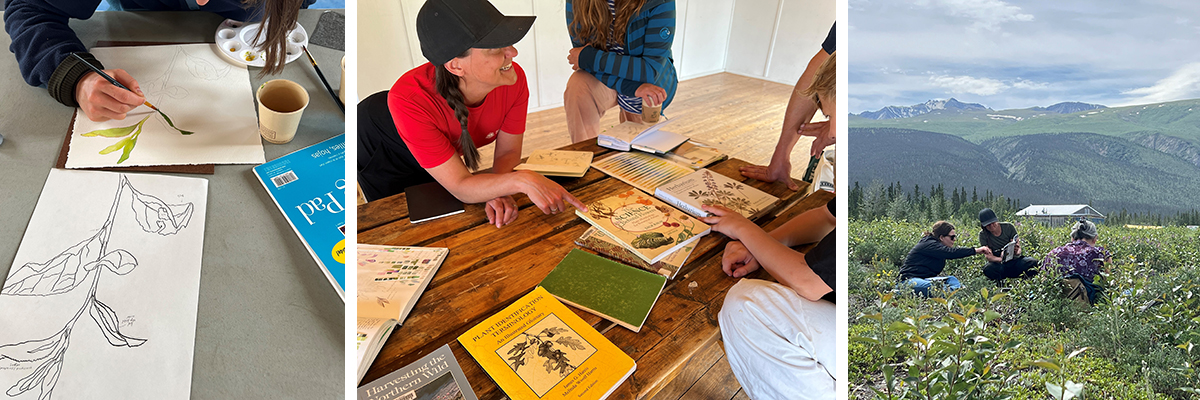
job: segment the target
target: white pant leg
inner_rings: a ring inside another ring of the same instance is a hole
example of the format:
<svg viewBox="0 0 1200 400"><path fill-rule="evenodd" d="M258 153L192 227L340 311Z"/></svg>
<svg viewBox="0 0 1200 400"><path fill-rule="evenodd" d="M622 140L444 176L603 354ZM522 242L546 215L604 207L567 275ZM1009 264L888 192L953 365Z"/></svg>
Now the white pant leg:
<svg viewBox="0 0 1200 400"><path fill-rule="evenodd" d="M787 286L762 280L742 279L729 290L718 318L723 338L726 356L737 379L748 396L756 400L785 399L834 399L838 368L836 330L836 306L828 301L811 302L801 297Z"/></svg>

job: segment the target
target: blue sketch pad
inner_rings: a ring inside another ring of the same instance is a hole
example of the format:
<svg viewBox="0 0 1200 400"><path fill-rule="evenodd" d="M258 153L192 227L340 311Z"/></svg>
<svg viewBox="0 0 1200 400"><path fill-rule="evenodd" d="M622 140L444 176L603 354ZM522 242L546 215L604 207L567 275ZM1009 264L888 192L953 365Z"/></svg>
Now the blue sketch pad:
<svg viewBox="0 0 1200 400"><path fill-rule="evenodd" d="M345 177L345 135L342 134L255 167L254 172L319 265L344 302L345 282L345 213L344 194L347 183Z"/></svg>

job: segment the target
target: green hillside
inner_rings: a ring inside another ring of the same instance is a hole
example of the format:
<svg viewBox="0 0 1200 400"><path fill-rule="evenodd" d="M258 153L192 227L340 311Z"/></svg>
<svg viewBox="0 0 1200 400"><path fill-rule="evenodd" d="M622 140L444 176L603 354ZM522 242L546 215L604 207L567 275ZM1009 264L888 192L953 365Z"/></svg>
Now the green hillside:
<svg viewBox="0 0 1200 400"><path fill-rule="evenodd" d="M857 128L890 128L911 129L950 134L978 143L991 138L1047 133L1085 132L1111 136L1126 136L1137 133L1153 133L1180 138L1194 145L1200 145L1200 99L1111 108L1068 114L1057 114L1029 109L1019 109L992 111L938 111L914 117L897 119L877 120L855 117L849 119L849 126Z"/></svg>
<svg viewBox="0 0 1200 400"><path fill-rule="evenodd" d="M1024 204L1091 204L1103 213L1119 212L1122 208L1132 212L1172 213L1194 209L1200 202L1200 168L1187 160L1141 145L1127 138L1086 133L1066 133L1019 135L989 139L977 144L949 134L894 128L850 128L848 140L849 173L852 181L862 184L901 182L907 189L919 184L924 189L940 183L948 188L965 187L1002 194L1009 198L1020 198Z"/></svg>

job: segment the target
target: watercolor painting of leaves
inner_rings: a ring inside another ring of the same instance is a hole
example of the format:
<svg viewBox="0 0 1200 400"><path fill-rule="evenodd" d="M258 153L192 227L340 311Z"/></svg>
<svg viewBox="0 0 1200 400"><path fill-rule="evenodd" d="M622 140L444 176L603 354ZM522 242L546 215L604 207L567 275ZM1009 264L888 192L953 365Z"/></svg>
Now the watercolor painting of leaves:
<svg viewBox="0 0 1200 400"><path fill-rule="evenodd" d="M105 155L119 150L123 151L117 163L118 165L128 159L135 145L145 122L151 117L152 113L135 124L127 127L121 127L91 131L81 134L82 137L88 137L125 138L101 150L98 154ZM195 132L178 129L166 114L159 110L155 110L165 121L170 127L178 131L183 135L190 135Z"/></svg>
<svg viewBox="0 0 1200 400"><path fill-rule="evenodd" d="M6 389L5 394L14 397L33 390L39 390L38 400L50 400L57 382L73 330L82 316L86 314L92 318L109 344L115 347L139 347L148 340L132 337L120 332L120 319L113 309L95 297L100 276L105 270L117 276L127 275L139 265L134 255L123 249L108 249L108 245L119 210L129 209L144 232L165 236L177 233L188 225L194 210L192 203L169 204L154 196L141 193L122 175L106 222L96 233L46 261L26 263L11 273L0 293L0 298L9 297L4 304L12 304L9 300L41 298L48 302L50 298L71 300L80 299L77 307L62 329L45 338L33 338L15 343L0 344L0 359L23 363L41 362L35 370ZM130 203L126 209L118 206L127 197Z"/></svg>

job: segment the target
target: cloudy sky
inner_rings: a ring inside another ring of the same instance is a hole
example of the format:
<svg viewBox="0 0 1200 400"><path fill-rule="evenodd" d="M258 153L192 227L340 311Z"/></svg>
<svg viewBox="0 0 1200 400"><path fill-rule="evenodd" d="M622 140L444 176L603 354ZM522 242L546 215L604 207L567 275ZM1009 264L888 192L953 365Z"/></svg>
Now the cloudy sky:
<svg viewBox="0 0 1200 400"><path fill-rule="evenodd" d="M913 105L932 99L956 98L961 101L979 103L997 110L1049 105L1069 100L1116 106L1200 98L1200 0L1125 1L877 0L849 0L849 112L874 111L888 105Z"/></svg>

